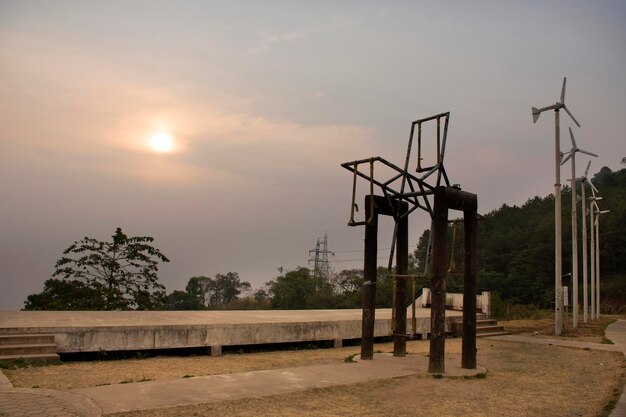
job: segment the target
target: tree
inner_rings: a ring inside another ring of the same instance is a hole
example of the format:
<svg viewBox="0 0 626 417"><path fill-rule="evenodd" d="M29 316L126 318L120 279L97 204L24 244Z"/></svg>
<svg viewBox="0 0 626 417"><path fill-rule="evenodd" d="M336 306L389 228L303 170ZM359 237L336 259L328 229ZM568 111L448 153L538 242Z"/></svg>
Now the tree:
<svg viewBox="0 0 626 417"><path fill-rule="evenodd" d="M190 278L186 287L186 292L197 297L203 309L209 309L218 308L237 300L241 293L250 290L251 286L249 282L240 280L238 273L234 272L229 272L225 274L218 274L213 278L202 276L197 276Z"/></svg>
<svg viewBox="0 0 626 417"><path fill-rule="evenodd" d="M272 299L272 307L278 309L303 309L310 308L306 302L311 300L311 295L316 293L316 282L312 277L308 268L302 267L297 267L296 269L278 277L268 283L269 292Z"/></svg>
<svg viewBox="0 0 626 417"><path fill-rule="evenodd" d="M190 278L185 289L187 293L192 295L197 298L202 309L207 309L209 306L210 291L211 293L213 286L213 279L209 277L203 276L195 276Z"/></svg>
<svg viewBox="0 0 626 417"><path fill-rule="evenodd" d="M149 244L155 240L151 237L127 237L118 226L110 242L103 242L87 237L73 243L63 252L64 256L56 262L54 276L60 276L67 280L77 280L83 283L88 287L102 292L102 310L154 309L161 306L165 298L165 287L159 283L157 274L159 262L170 262L158 249Z"/></svg>
<svg viewBox="0 0 626 417"><path fill-rule="evenodd" d="M104 303L99 286L88 286L83 282L75 280L70 280L48 279L44 284L44 290L40 293L29 295L24 303L25 305L24 310L99 310L103 308Z"/></svg>
<svg viewBox="0 0 626 417"><path fill-rule="evenodd" d="M204 309L198 297L191 293L185 291L175 290L167 297L164 307L165 310L199 310Z"/></svg>
<svg viewBox="0 0 626 417"><path fill-rule="evenodd" d="M237 299L242 292L249 291L251 287L250 283L246 281L241 281L237 272L229 272L225 274L217 274L215 277L215 288L214 293L216 302L219 304L227 304Z"/></svg>

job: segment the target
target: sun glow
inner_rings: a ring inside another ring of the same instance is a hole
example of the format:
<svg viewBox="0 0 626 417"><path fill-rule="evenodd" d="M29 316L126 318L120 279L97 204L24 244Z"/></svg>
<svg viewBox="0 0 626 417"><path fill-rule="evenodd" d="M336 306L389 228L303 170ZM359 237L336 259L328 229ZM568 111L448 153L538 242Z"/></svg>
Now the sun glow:
<svg viewBox="0 0 626 417"><path fill-rule="evenodd" d="M155 134L150 137L149 144L151 149L156 152L164 153L172 151L174 146L174 140L172 136L167 133L161 132Z"/></svg>

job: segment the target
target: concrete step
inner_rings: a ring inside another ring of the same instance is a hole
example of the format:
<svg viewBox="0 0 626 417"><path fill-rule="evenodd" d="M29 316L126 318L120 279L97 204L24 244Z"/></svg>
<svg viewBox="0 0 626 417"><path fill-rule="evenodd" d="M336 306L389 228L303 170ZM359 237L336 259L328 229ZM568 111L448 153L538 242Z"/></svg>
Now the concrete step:
<svg viewBox="0 0 626 417"><path fill-rule="evenodd" d="M56 344L28 344L8 345L4 345L0 346L0 355L11 355L34 354L45 354L56 353L57 348Z"/></svg>
<svg viewBox="0 0 626 417"><path fill-rule="evenodd" d="M496 319L483 319L479 318L476 322L476 337L485 337L485 335L495 335L508 334L501 325L498 325ZM452 335L456 337L462 337L462 319L454 321L452 325Z"/></svg>
<svg viewBox="0 0 626 417"><path fill-rule="evenodd" d="M503 326L499 325L490 325L488 326L477 326L476 331L477 334L489 333L498 332L505 332Z"/></svg>
<svg viewBox="0 0 626 417"><path fill-rule="evenodd" d="M0 334L0 346L7 345L37 344L54 344L54 334Z"/></svg>
<svg viewBox="0 0 626 417"><path fill-rule="evenodd" d="M480 337L486 337L495 336L506 335L510 334L510 333L506 331L504 331L500 332L482 333L478 334L477 332L477 338Z"/></svg>
<svg viewBox="0 0 626 417"><path fill-rule="evenodd" d="M0 362L4 362L23 361L26 363L39 362L55 362L60 360L59 355L55 353L43 353L41 354L31 354L9 355L0 355Z"/></svg>

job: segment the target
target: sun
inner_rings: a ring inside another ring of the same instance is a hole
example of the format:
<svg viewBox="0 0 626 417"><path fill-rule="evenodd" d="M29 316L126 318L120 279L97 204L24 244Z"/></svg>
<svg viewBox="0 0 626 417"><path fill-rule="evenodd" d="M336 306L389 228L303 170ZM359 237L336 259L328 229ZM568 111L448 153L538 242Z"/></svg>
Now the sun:
<svg viewBox="0 0 626 417"><path fill-rule="evenodd" d="M169 152L173 150L174 144L174 140L172 136L168 133L162 132L153 134L150 138L149 143L151 149L156 152L163 153Z"/></svg>

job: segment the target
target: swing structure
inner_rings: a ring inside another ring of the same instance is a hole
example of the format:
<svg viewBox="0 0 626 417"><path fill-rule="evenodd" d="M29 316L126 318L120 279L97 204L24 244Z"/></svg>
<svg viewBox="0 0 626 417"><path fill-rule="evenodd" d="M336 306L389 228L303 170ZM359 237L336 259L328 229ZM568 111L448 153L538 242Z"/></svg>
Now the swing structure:
<svg viewBox="0 0 626 417"><path fill-rule="evenodd" d="M464 212L465 243L464 266L464 290L462 368L476 369L476 243L477 195L462 191L458 185L451 185L444 167L444 162L450 113L446 112L412 122L403 169L379 156L342 163L341 166L353 173L352 198L348 226L365 226L364 271L364 287L361 358L367 360L373 359L373 346L377 265L378 215L392 216L394 223L394 230L388 265L390 272L395 254L394 292L392 333L394 342L394 356L406 356L406 340L413 336L407 333L406 301L407 295L407 279L417 279L408 274L408 215L419 209L428 213L431 219L431 233L427 258L425 275L430 275L431 287L431 325L429 373L445 373L445 303L447 263L447 231L449 210L460 210ZM423 127L430 126L435 122L436 148L434 164L423 166L426 155L423 138ZM357 181L360 177L368 183L369 193L364 197L365 217L359 221L354 218L358 208L356 201ZM415 138L417 143L417 157L415 173L408 172ZM412 334L415 334L415 314L413 305ZM387 177L375 175L380 169ZM415 284L411 296L415 299ZM375 194L376 188L382 195Z"/></svg>

